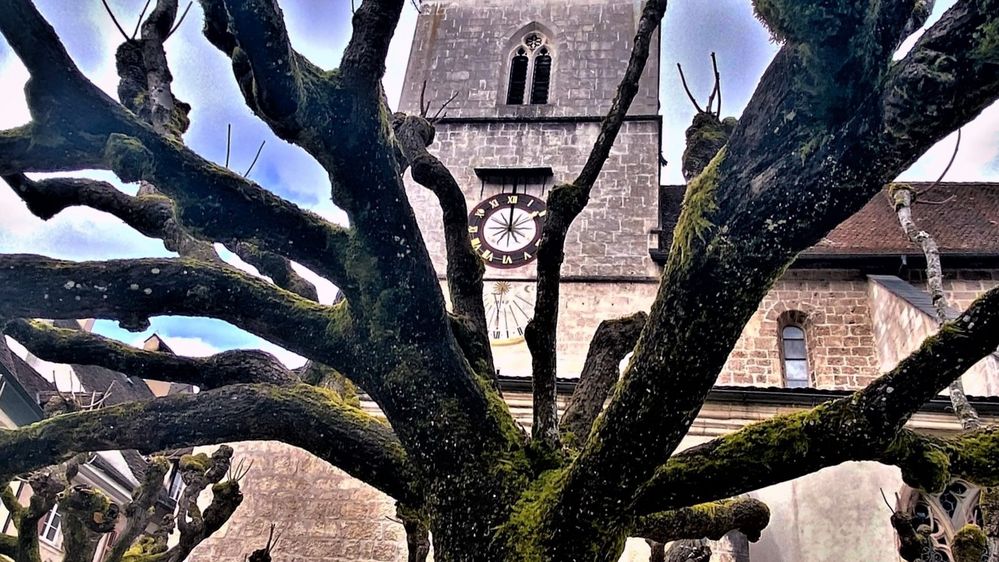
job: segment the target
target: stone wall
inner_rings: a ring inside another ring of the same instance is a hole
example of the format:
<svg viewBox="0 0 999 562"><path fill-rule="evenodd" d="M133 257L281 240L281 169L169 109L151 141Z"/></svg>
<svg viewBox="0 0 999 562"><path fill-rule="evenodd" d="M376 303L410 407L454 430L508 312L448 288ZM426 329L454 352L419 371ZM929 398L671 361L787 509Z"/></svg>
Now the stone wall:
<svg viewBox="0 0 999 562"><path fill-rule="evenodd" d="M603 115L608 111L617 86L625 72L640 11L640 2L629 0L443 0L424 3L418 20L399 109L408 113L418 113L422 87L426 83L425 99L434 111L455 92L458 96L447 108L451 118L486 117L561 117ZM535 29L546 36L553 59L549 104L506 106L509 59L525 33ZM658 91L659 73L658 56L652 56L648 62L639 93L631 107L631 114L653 115L658 113ZM659 53L657 36L651 52Z"/></svg>
<svg viewBox="0 0 999 562"><path fill-rule="evenodd" d="M896 292L891 291L886 284L872 281L869 287L869 298L871 303L880 370L885 371L894 367L897 363L919 347L923 340L937 331L937 325L924 290L925 285L913 285L913 289L920 292L927 301L920 308ZM953 308L963 311L981 294L999 284L999 271L956 271L951 273L944 282L944 290L949 303ZM999 396L999 361L994 354L977 362L961 377L967 393L973 396Z"/></svg>
<svg viewBox="0 0 999 562"><path fill-rule="evenodd" d="M782 316L796 310L804 315L809 370L812 375L812 385L821 388L857 388L872 380L877 375L877 364L867 291L867 281L859 272L844 270L797 270L791 269L781 278L769 292L747 324L740 339L731 353L717 384L769 386L783 386L781 350L779 336Z"/></svg>
<svg viewBox="0 0 999 562"><path fill-rule="evenodd" d="M650 277L658 274L649 254L652 232L658 228L659 144L659 121L626 121L591 195L590 203L574 223L567 236L563 273L568 276L615 276ZM475 168L508 168L551 167L555 176L546 182L519 187L519 191L544 199L554 183L572 181L581 169L599 131L599 123L442 123L438 125L437 138L429 148L451 171L464 193L469 210L488 198L511 190L513 186L484 183L476 176ZM446 266L440 207L434 195L411 180L407 174L407 191L438 274L444 274ZM534 278L536 266L530 265L511 270L488 268L487 278Z"/></svg>
<svg viewBox="0 0 999 562"><path fill-rule="evenodd" d="M213 536L197 547L188 562L244 562L245 556L266 543L269 523L274 522L282 536L274 557L281 562L404 562L406 558L405 535L402 525L393 521L395 514L394 503L385 495L302 450L276 442L234 443L235 459L253 463L243 483L245 499L228 523Z"/></svg>

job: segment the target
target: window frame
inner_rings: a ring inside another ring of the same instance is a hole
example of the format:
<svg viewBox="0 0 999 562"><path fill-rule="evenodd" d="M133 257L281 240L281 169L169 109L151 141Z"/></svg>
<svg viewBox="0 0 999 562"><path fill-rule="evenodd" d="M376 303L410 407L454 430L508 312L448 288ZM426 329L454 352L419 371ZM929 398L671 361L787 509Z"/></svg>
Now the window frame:
<svg viewBox="0 0 999 562"><path fill-rule="evenodd" d="M780 362L782 377L783 388L812 388L814 384L809 357L808 334L806 327L806 318L804 314L793 310L791 316L779 323L778 336L778 345L780 353ZM789 362L801 363L804 367L804 378L789 378ZM788 357L788 343L792 341L801 341L802 357ZM787 329L796 329L801 333L801 338L789 338L786 334Z"/></svg>
<svg viewBox="0 0 999 562"><path fill-rule="evenodd" d="M508 51L505 63L506 67L505 78L505 105L514 107L537 106L546 106L551 105L552 86L555 74L556 54L552 46L549 34L537 28L518 31L519 39ZM547 83L544 93L544 102L536 101L541 96L536 96L534 91L537 74L537 61L540 56L545 56L549 58ZM523 90L518 92L519 96L514 96L514 61L521 56L527 57L527 64L523 85ZM536 47L531 48L529 38L536 35L540 40ZM520 99L518 104L513 99Z"/></svg>
<svg viewBox="0 0 999 562"><path fill-rule="evenodd" d="M38 535L39 541L56 548L60 548L62 514L58 512L58 504L51 509L41 521ZM54 536L50 539L47 536L49 529L54 530ZM53 519L56 522L53 524Z"/></svg>

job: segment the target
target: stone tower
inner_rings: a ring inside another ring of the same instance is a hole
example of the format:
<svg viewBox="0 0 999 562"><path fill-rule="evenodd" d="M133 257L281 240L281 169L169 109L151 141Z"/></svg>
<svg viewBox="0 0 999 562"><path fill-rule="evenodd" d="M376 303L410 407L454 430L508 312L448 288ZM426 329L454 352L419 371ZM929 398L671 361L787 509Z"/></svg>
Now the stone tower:
<svg viewBox="0 0 999 562"><path fill-rule="evenodd" d="M419 114L422 99L432 117L447 100L446 115L437 124L436 142L429 147L453 173L467 198L472 244L486 263L486 303L497 366L501 375L528 376L530 361L522 334L533 305L534 249L544 216L543 202L554 183L571 181L582 168L627 66L642 4L636 0L443 0L422 2L399 110ZM559 376L578 376L589 340L599 321L646 308L653 298L658 270L648 251L657 245L661 120L658 114L658 37L631 111L592 194L590 204L574 224L567 239L559 341ZM445 253L440 208L433 194L409 180L407 189L438 272L445 272Z"/></svg>

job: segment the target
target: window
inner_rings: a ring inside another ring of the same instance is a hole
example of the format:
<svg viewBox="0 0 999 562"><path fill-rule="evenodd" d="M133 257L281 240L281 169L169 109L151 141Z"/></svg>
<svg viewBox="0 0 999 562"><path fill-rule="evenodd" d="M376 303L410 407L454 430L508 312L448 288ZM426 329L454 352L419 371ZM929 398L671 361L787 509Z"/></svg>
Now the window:
<svg viewBox="0 0 999 562"><path fill-rule="evenodd" d="M783 325L780 335L783 366L784 383L786 388L803 388L809 386L810 381L807 357L807 349L804 329L800 323L788 323Z"/></svg>
<svg viewBox="0 0 999 562"><path fill-rule="evenodd" d="M174 466L170 479L168 491L169 497L175 501L179 501L184 487L183 484L181 472L177 466Z"/></svg>
<svg viewBox="0 0 999 562"><path fill-rule="evenodd" d="M951 549L954 536L964 525L971 523L982 525L981 514L978 506L980 493L980 489L969 483L962 480L953 480L941 494L928 494L912 489L907 490L908 499L901 504L903 510L913 517L913 527L929 529L929 538L934 551L927 559L933 562L953 562L954 558Z"/></svg>
<svg viewBox="0 0 999 562"><path fill-rule="evenodd" d="M39 535L40 539L49 544L56 545L59 534L61 523L61 515L58 511L58 507L53 507L41 524Z"/></svg>
<svg viewBox="0 0 999 562"><path fill-rule="evenodd" d="M546 37L538 31L531 31L524 36L521 42L514 51L511 58L507 100L508 105L524 105L528 100L531 105L543 105L548 103L553 61L552 53Z"/></svg>

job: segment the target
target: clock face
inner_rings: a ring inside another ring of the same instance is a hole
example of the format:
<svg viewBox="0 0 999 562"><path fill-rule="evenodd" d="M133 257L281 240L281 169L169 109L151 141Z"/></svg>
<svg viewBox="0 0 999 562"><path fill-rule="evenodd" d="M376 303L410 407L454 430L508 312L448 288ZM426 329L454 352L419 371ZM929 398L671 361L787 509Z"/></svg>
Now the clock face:
<svg viewBox="0 0 999 562"><path fill-rule="evenodd" d="M500 268L512 268L524 265L535 259L547 211L544 200L525 194L501 194L483 201L472 210L469 217L469 232L473 249L487 265Z"/></svg>
<svg viewBox="0 0 999 562"><path fill-rule="evenodd" d="M511 345L522 342L527 324L533 314L535 302L534 295L534 286L530 284L514 284L507 281L498 281L493 284L490 291L484 296L487 327L491 345Z"/></svg>

